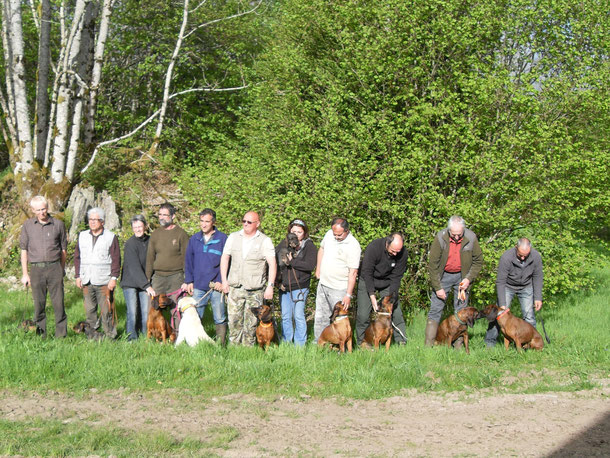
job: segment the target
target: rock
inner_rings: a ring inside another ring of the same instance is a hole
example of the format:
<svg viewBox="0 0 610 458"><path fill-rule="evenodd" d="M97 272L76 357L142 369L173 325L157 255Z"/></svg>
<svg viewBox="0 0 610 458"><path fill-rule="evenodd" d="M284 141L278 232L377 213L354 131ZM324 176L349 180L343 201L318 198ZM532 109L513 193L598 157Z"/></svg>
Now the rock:
<svg viewBox="0 0 610 458"><path fill-rule="evenodd" d="M80 223L86 222L86 215L88 210L95 207L103 208L105 214L104 228L113 231L120 229L120 220L116 210L116 205L108 192L104 190L96 197L93 187L84 187L78 184L73 190L68 203L67 210L72 212L72 221L68 233L69 240L75 240L78 234Z"/></svg>
<svg viewBox="0 0 610 458"><path fill-rule="evenodd" d="M97 206L101 208L105 211L105 218L104 227L111 231L115 231L116 229L120 229L120 220L118 215L116 211L116 206L111 196L105 190L100 194L99 194L96 200L97 202Z"/></svg>

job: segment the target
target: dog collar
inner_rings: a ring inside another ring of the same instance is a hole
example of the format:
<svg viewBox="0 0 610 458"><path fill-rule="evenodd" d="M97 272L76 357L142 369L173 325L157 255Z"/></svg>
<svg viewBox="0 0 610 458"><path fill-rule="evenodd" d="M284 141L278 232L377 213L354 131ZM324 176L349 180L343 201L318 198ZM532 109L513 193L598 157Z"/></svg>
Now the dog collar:
<svg viewBox="0 0 610 458"><path fill-rule="evenodd" d="M261 322L260 321L259 326L263 327L267 328L265 327L270 327L273 323L271 322L267 323Z"/></svg>
<svg viewBox="0 0 610 458"><path fill-rule="evenodd" d="M340 316L336 318L335 319L334 321L336 322L349 317L348 315L342 315L344 316Z"/></svg>
<svg viewBox="0 0 610 458"><path fill-rule="evenodd" d="M190 308L195 307L193 306L195 305L191 304L186 307L182 309L181 308L181 313L183 313Z"/></svg>
<svg viewBox="0 0 610 458"><path fill-rule="evenodd" d="M392 315L388 312L376 312L377 315L389 316Z"/></svg>
<svg viewBox="0 0 610 458"><path fill-rule="evenodd" d="M506 308L501 308L499 309L503 311L496 316L496 320L501 316L510 311L510 309Z"/></svg>
<svg viewBox="0 0 610 458"><path fill-rule="evenodd" d="M458 311L457 311L453 313L455 314L454 315L459 324L463 325L467 325L468 324L460 320L459 316L458 315Z"/></svg>

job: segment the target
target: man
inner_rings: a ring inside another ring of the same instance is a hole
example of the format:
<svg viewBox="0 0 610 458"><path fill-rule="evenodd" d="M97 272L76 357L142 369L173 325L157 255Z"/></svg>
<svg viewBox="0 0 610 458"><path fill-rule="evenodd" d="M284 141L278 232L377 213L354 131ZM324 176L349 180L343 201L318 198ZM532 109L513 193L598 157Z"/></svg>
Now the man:
<svg viewBox="0 0 610 458"><path fill-rule="evenodd" d="M258 230L260 223L259 215L255 212L251 211L245 214L242 220L243 229L230 234L224 247L220 265L223 292L228 294L229 337L232 344L255 345L257 317L251 312L249 308L260 306L264 299L269 300L273 298L273 290L277 269L274 246L271 239Z"/></svg>
<svg viewBox="0 0 610 458"><path fill-rule="evenodd" d="M152 232L149 241L146 259L146 277L152 282L153 295L172 293L181 289L185 291L187 287L184 281L184 262L189 239L188 234L174 222L175 210L174 206L169 203L164 203L159 208L158 215L160 226Z"/></svg>
<svg viewBox="0 0 610 458"><path fill-rule="evenodd" d="M197 302L197 308L200 318L203 318L206 305L211 302L216 330L216 335L219 342L224 345L227 328L227 321L225 304L222 294L222 286L220 272L220 262L223 250L228 236L215 228L216 214L214 210L207 208L199 212L199 222L201 230L190 238L187 248L185 260L185 282L187 286L187 291ZM210 283L214 284L213 290L210 287Z"/></svg>
<svg viewBox="0 0 610 458"><path fill-rule="evenodd" d="M449 292L453 289L453 299L455 313L468 305L468 298L467 292L471 284L477 277L483 266L483 256L477 237L471 230L467 229L463 218L454 214L449 220L447 227L436 234L429 253L429 276L432 287L431 304L425 332L425 345L433 346L437 330ZM459 348L464 343L461 337L455 342L454 347ZM464 301L459 300L460 290L466 296Z"/></svg>
<svg viewBox="0 0 610 458"><path fill-rule="evenodd" d="M113 296L120 270L121 259L118 239L114 233L104 229L105 212L100 208L92 208L87 213L89 230L80 232L75 250L74 260L76 281L76 286L83 291L86 320L92 330L96 328L98 305L101 311L101 320L104 332L107 337L114 339L117 334L117 322Z"/></svg>
<svg viewBox="0 0 610 458"><path fill-rule="evenodd" d="M404 246L404 240L401 234L394 232L387 237L375 239L366 247L361 267L358 289L358 297L356 323L357 344L360 345L364 339L365 331L369 324L369 319L372 307L377 312L378 306L376 291L381 298L395 294L397 299L401 280L406 270L408 254ZM400 344L406 344L406 326L398 299L392 315L392 322L399 329L394 331L394 341Z"/></svg>
<svg viewBox="0 0 610 458"><path fill-rule="evenodd" d="M521 306L522 316L525 321L536 327L535 311L539 311L542 305L543 271L541 256L537 250L532 249L530 240L526 238L520 238L516 246L504 252L499 261L496 284L497 294L497 306L509 309L513 298L516 294ZM485 337L486 347L495 347L498 332L497 322L491 322Z"/></svg>
<svg viewBox="0 0 610 458"><path fill-rule="evenodd" d="M325 235L318 251L316 271L315 275L319 280L317 291L314 327L314 338L316 343L322 332L330 323L330 319L335 303L342 302L345 311L349 308L355 286L360 262L361 248L359 243L349 231L349 222L343 218L334 218L331 223L331 228Z"/></svg>
<svg viewBox="0 0 610 458"><path fill-rule="evenodd" d="M36 196L31 199L30 205L34 216L26 221L22 227L20 239L22 277L21 282L25 286L31 285L34 304L34 319L37 329L37 333L46 338L46 297L48 291L53 306L55 318L55 337L60 338L65 337L67 332L67 318L64 306L64 289L63 280L65 269L67 241L66 232L64 223L51 217L48 213L48 204L44 196ZM30 273L27 272L29 263Z"/></svg>

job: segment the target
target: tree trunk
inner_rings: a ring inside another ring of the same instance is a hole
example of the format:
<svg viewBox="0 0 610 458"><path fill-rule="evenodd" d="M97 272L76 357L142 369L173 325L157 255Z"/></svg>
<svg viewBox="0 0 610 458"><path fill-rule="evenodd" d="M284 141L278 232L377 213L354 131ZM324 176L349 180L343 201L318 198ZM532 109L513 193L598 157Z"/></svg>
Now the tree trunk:
<svg viewBox="0 0 610 458"><path fill-rule="evenodd" d="M41 0L40 38L38 56L38 78L36 92L36 111L34 131L35 133L35 149L36 159L42 163L44 161L48 132L49 108L49 97L48 93L49 85L50 53L51 11L50 0Z"/></svg>

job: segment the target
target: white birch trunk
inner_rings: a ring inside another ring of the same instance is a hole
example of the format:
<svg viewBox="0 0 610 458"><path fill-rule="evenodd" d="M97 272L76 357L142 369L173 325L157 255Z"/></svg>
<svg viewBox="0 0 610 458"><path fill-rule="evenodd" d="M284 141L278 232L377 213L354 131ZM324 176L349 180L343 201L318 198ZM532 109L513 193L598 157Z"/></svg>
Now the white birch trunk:
<svg viewBox="0 0 610 458"><path fill-rule="evenodd" d="M32 141L30 118L27 100L27 95L25 82L24 49L21 9L21 4L20 0L10 0L8 5L9 19L9 37L11 54L12 76L11 81L14 92L15 116L17 125L18 143L16 154L21 159L15 170L25 172L32 168L32 164L34 159Z"/></svg>
<svg viewBox="0 0 610 458"><path fill-rule="evenodd" d="M184 0L183 9L183 19L181 27L171 59L166 73L162 103L160 110L159 118L151 151L151 153L156 152L159 143L164 121L170 94L169 92L173 75L173 70L182 45L186 28L188 21L189 9L188 11L189 4L189 0Z"/></svg>
<svg viewBox="0 0 610 458"><path fill-rule="evenodd" d="M97 105L97 97L101 80L103 60L105 45L107 40L111 15L114 4L114 0L104 0L102 9L101 18L94 56L94 62L92 72L89 95L88 112L87 125L85 131L84 143L88 145L92 143L95 131L95 121Z"/></svg>
<svg viewBox="0 0 610 458"><path fill-rule="evenodd" d="M35 140L34 148L37 160L43 162L45 157L45 151L48 134L49 106L49 97L48 93L49 85L50 53L51 11L50 0L41 0L41 11L39 40L38 65L38 75L36 99L36 111L34 131L35 133Z"/></svg>

